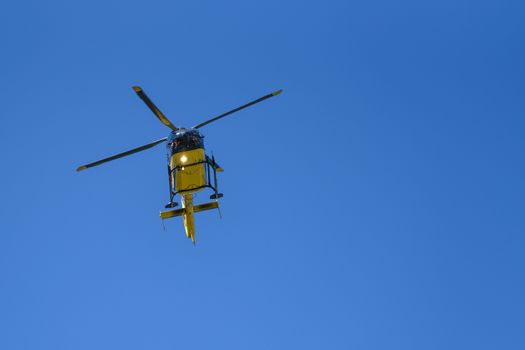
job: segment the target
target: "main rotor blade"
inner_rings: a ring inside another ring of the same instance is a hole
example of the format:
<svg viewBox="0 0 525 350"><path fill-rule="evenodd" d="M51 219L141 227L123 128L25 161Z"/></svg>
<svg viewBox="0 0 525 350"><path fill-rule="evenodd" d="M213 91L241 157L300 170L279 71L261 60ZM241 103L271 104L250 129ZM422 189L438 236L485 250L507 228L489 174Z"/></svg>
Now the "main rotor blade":
<svg viewBox="0 0 525 350"><path fill-rule="evenodd" d="M151 143L138 147L122 153L100 160L84 165L80 166L75 170L77 171L81 171L89 168L94 167L107 162L120 158L139 152L153 147L167 140L167 137L160 139Z"/></svg>
<svg viewBox="0 0 525 350"><path fill-rule="evenodd" d="M261 102L269 98L277 95L281 93L282 89L276 91L248 103L232 110L215 117L208 120L193 127L193 129L197 129L202 127L208 124L224 117L236 112L253 105L257 103Z"/></svg>
<svg viewBox="0 0 525 350"><path fill-rule="evenodd" d="M157 107L149 98L139 86L133 86L132 88L137 94L157 117L162 123L170 128L175 131L179 129L173 125L168 119Z"/></svg>

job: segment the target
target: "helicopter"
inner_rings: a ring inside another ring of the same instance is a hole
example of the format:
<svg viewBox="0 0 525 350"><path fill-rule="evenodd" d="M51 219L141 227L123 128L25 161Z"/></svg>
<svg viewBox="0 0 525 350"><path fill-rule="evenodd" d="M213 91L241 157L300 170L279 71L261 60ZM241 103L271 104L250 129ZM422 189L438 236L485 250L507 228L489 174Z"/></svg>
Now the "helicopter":
<svg viewBox="0 0 525 350"><path fill-rule="evenodd" d="M159 109L139 86L132 86L138 96L164 125L172 130L168 136L144 145L94 162L79 166L77 172L146 150L165 142L167 149L167 165L169 188L169 202L165 206L166 211L161 211L159 216L162 220L175 217L182 216L186 235L195 244L195 234L194 213L219 208L218 200L224 196L218 191L217 172L224 171L215 160L214 156L209 156L205 153L203 135L199 129L213 122L272 97L281 93L282 89L278 90L224 113L207 120L190 128L176 127ZM213 192L209 197L214 201L202 204L194 205L193 200L194 194L208 188ZM174 209L179 205L174 200L177 195L180 195L181 209Z"/></svg>

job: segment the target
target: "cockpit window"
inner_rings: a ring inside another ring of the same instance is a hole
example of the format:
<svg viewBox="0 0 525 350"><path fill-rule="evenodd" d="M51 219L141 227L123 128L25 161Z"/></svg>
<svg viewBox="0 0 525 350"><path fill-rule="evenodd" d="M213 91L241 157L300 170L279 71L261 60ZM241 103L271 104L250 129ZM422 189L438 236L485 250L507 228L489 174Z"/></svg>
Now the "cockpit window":
<svg viewBox="0 0 525 350"><path fill-rule="evenodd" d="M176 153L195 149L199 148L203 148L203 136L199 132L195 130L184 132L177 132L173 140L169 145L171 149L171 153Z"/></svg>

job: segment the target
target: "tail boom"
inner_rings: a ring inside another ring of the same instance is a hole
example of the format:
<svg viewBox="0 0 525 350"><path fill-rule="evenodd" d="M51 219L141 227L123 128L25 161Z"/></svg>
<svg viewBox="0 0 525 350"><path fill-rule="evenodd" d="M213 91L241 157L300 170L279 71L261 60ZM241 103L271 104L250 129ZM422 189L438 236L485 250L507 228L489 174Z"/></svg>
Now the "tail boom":
<svg viewBox="0 0 525 350"><path fill-rule="evenodd" d="M182 216L187 237L191 239L195 245L195 235L194 218L193 213L214 209L218 209L219 205L217 201L202 204L194 206L193 203L193 194L184 194L182 197L182 208L180 209L162 212L159 213L162 220L178 216Z"/></svg>

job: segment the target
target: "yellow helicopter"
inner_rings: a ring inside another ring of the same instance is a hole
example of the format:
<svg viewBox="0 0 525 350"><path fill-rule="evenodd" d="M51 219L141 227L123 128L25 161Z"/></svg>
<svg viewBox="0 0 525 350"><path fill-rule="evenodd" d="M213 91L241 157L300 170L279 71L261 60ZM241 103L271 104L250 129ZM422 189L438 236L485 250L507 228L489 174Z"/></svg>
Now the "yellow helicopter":
<svg viewBox="0 0 525 350"><path fill-rule="evenodd" d="M203 139L204 137L198 130L203 126L279 94L283 91L278 90L194 126L190 129L175 127L149 98L139 86L133 86L133 89L137 94L162 123L172 130L168 136L145 145L87 164L80 166L75 170L80 171L151 148L163 142L167 142L169 194L169 202L164 208L174 209L179 204L173 200L176 195L181 195L181 209L177 209L159 212L162 220L178 216L182 216L187 237L195 244L194 213L207 210L219 208L218 199L224 195L218 191L217 178L217 172L224 171L217 163L214 158L205 154ZM193 204L193 194L208 188L214 193L209 197L215 201L197 205Z"/></svg>

